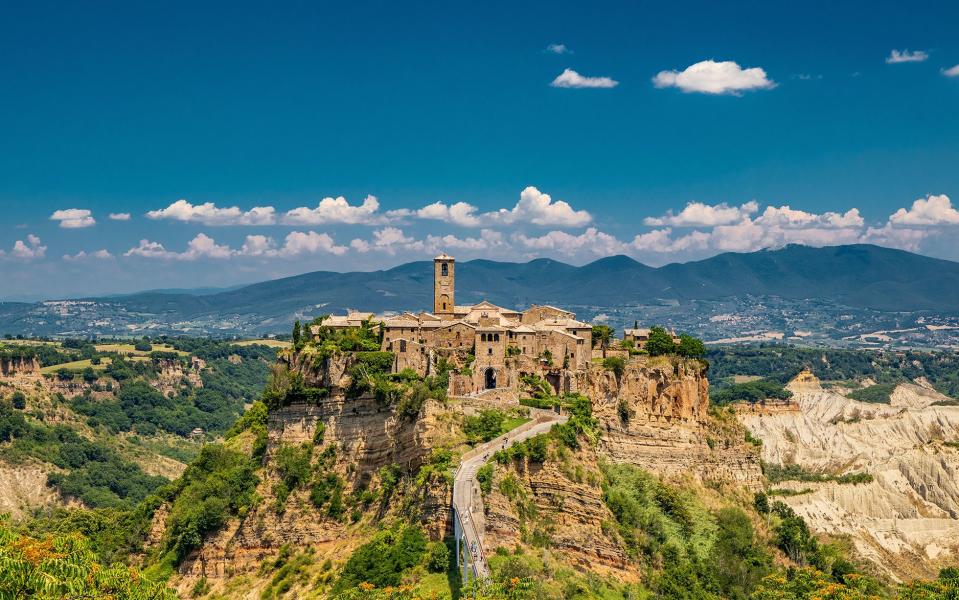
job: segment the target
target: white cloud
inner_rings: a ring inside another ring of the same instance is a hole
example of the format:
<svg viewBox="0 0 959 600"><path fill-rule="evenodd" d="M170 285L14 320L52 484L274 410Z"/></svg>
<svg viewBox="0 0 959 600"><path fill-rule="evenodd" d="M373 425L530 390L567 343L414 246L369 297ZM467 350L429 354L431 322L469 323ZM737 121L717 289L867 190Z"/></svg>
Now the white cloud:
<svg viewBox="0 0 959 600"><path fill-rule="evenodd" d="M288 257L309 254L325 254L342 255L348 250L346 246L337 245L331 236L325 233L318 233L314 231L302 232L297 231L287 234L283 247L276 251L274 255Z"/></svg>
<svg viewBox="0 0 959 600"><path fill-rule="evenodd" d="M131 217L130 213L109 213L109 219L117 221L129 221Z"/></svg>
<svg viewBox="0 0 959 600"><path fill-rule="evenodd" d="M567 68L550 83L551 87L564 88L603 88L607 89L616 87L619 82L609 77L590 77L584 76L571 69Z"/></svg>
<svg viewBox="0 0 959 600"><path fill-rule="evenodd" d="M451 235L438 236L428 235L425 241L425 251L432 253L451 249L462 250L487 251L505 246L506 242L502 233L488 229L482 229L479 237L471 237L461 238Z"/></svg>
<svg viewBox="0 0 959 600"><path fill-rule="evenodd" d="M329 197L323 198L315 208L299 207L288 211L283 218L284 224L299 225L312 225L332 223L373 225L385 222L386 218L378 213L379 203L375 196L368 195L360 206L351 206L343 196L335 198Z"/></svg>
<svg viewBox="0 0 959 600"><path fill-rule="evenodd" d="M203 258L224 259L229 258L236 253L229 246L216 244L214 239L201 232L187 243L187 249L183 252L168 251L162 244L144 239L141 239L138 246L130 249L123 255L127 257L136 256L148 258L157 258L161 259L191 261Z"/></svg>
<svg viewBox="0 0 959 600"><path fill-rule="evenodd" d="M72 208L57 210L50 216L50 220L59 221L59 227L69 229L90 227L96 224L91 211L87 209L81 209Z"/></svg>
<svg viewBox="0 0 959 600"><path fill-rule="evenodd" d="M141 239L137 247L127 250L124 254L125 257L138 256L148 258L152 258L173 259L177 257L177 253L168 251L165 248L162 244L145 239Z"/></svg>
<svg viewBox="0 0 959 600"><path fill-rule="evenodd" d="M276 220L275 209L270 206L253 208L248 211L243 211L236 206L224 208L217 207L211 202L195 205L184 199L180 199L165 208L147 212L147 217L154 220L167 219L185 222L198 223L209 226L267 225L274 224Z"/></svg>
<svg viewBox="0 0 959 600"><path fill-rule="evenodd" d="M914 62L922 62L928 59L929 57L928 53L924 51L913 51L905 50L901 51L893 49L890 54L886 59L886 64L892 64Z"/></svg>
<svg viewBox="0 0 959 600"><path fill-rule="evenodd" d="M27 241L16 240L9 254L10 258L25 260L39 259L44 257L47 249L47 246L41 244L40 238L33 234L27 234ZM0 250L0 257L8 255L4 251Z"/></svg>
<svg viewBox="0 0 959 600"><path fill-rule="evenodd" d="M732 223L739 221L746 216L755 213L758 209L758 202L751 201L737 207L723 203L716 205L709 205L699 202L690 202L679 214L674 214L671 210L661 217L646 217L643 222L649 226L660 226L667 225L679 227L687 227L714 226Z"/></svg>
<svg viewBox="0 0 959 600"><path fill-rule="evenodd" d="M355 239L351 241L350 247L357 252L364 253L375 251L382 252L393 255L400 251L433 254L447 250L487 251L507 247L507 243L502 233L488 229L483 229L478 237L470 237L460 238L450 234L444 235L428 235L424 240L419 240L407 235L404 231L395 227L387 227L374 231L372 240Z"/></svg>
<svg viewBox="0 0 959 600"><path fill-rule="evenodd" d="M711 94L729 94L738 95L744 91L774 88L776 83L768 78L765 71L758 67L743 69L736 62L730 61L717 62L712 60L706 60L691 65L681 72L673 70L660 72L652 79L656 88L675 87L685 92L695 92Z"/></svg>
<svg viewBox="0 0 959 600"><path fill-rule="evenodd" d="M113 256L107 249L102 249L88 253L82 250L73 255L67 254L63 255L64 260L72 262L79 262L87 260L101 260L113 258Z"/></svg>
<svg viewBox="0 0 959 600"><path fill-rule="evenodd" d="M565 44L551 43L546 47L545 51L549 53L560 55L567 54L572 54L572 52Z"/></svg>
<svg viewBox="0 0 959 600"><path fill-rule="evenodd" d="M611 235L590 227L581 234L577 235L562 231L551 231L541 236L535 237L528 237L522 234L514 234L514 241L528 249L554 251L568 256L584 254L598 256L605 256L622 253L626 250L626 245Z"/></svg>
<svg viewBox="0 0 959 600"><path fill-rule="evenodd" d="M947 69L943 69L942 73L948 77L959 77L959 64Z"/></svg>
<svg viewBox="0 0 959 600"><path fill-rule="evenodd" d="M422 219L427 219L438 220L466 227L476 227L480 225L482 221L476 213L477 208L474 206L465 202L457 202L451 205L447 205L442 202L435 202L412 213Z"/></svg>
<svg viewBox="0 0 959 600"><path fill-rule="evenodd" d="M489 221L506 225L525 222L543 226L553 226L576 227L585 225L592 221L592 216L585 210L574 210L567 202L559 200L552 201L551 196L541 192L535 187L529 186L522 191L518 203L510 210L504 209L484 215Z"/></svg>
<svg viewBox="0 0 959 600"><path fill-rule="evenodd" d="M889 222L896 226L925 226L954 225L959 224L959 211L953 207L948 196L944 195L932 195L915 200L910 209L901 208L889 217Z"/></svg>
<svg viewBox="0 0 959 600"><path fill-rule="evenodd" d="M276 244L273 238L263 235L248 235L245 239L244 243L239 253L244 256L268 256L273 254Z"/></svg>

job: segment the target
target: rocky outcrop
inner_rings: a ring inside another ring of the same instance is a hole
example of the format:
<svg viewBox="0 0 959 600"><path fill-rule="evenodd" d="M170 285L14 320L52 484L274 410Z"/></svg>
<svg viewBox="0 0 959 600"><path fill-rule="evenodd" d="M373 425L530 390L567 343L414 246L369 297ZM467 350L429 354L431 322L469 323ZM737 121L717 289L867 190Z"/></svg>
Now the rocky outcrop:
<svg viewBox="0 0 959 600"><path fill-rule="evenodd" d="M37 465L8 465L0 462L0 514L9 513L13 519L20 519L38 508L43 507L62 505L63 503L55 489L47 486L47 475L49 470Z"/></svg>
<svg viewBox="0 0 959 600"><path fill-rule="evenodd" d="M720 427L709 414L709 385L705 370L698 361L675 361L632 359L621 376L595 365L578 380L579 389L592 400L594 416L598 419L602 434L598 448L599 455L611 461L632 464L667 478L683 477L690 474L704 481L735 483L758 489L762 481L758 450L753 446L744 442L744 430L735 426Z"/></svg>
<svg viewBox="0 0 959 600"><path fill-rule="evenodd" d="M164 395L177 392L182 386L185 379L193 388L202 388L203 384L197 362L192 362L191 367L185 368L181 359L175 358L155 358L153 363L157 370L157 378L150 380L150 384Z"/></svg>
<svg viewBox="0 0 959 600"><path fill-rule="evenodd" d="M0 377L12 377L20 375L34 375L39 374L41 366L37 357L4 357L0 356Z"/></svg>
<svg viewBox="0 0 959 600"><path fill-rule="evenodd" d="M739 412L739 418L755 436L763 440L762 456L768 463L797 464L810 471L832 474L866 472L875 479L869 484L797 483L792 487L813 489L811 493L782 498L821 533L850 535L858 552L892 577L900 579L935 576L938 568L959 554L959 452L949 444L959 440L959 407L933 405L942 395L916 385L899 385L892 395L892 404L872 404L855 401L824 388L807 377L804 381L790 383L796 410L774 412Z"/></svg>
<svg viewBox="0 0 959 600"><path fill-rule="evenodd" d="M568 462L552 460L541 465L525 464L516 469L496 469L496 484L493 492L484 498L485 516L485 547L488 554L500 547L511 548L535 535L547 535L550 541L550 547L565 554L571 563L594 572L612 570L623 576L628 569L626 552L616 536L605 529L615 520L603 500L602 486L596 477L585 478L584 473L596 474L598 457L590 450L583 450ZM498 490L504 477L516 478L518 490L511 499Z"/></svg>

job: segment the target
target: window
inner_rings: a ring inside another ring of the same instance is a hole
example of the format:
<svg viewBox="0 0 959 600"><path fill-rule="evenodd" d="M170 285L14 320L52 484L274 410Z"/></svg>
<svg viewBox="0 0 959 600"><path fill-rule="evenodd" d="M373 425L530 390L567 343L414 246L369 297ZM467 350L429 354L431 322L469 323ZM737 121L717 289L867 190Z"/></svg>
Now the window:
<svg viewBox="0 0 959 600"><path fill-rule="evenodd" d="M493 353L493 349L491 348L488 349L488 354L492 355Z"/></svg>
<svg viewBox="0 0 959 600"><path fill-rule="evenodd" d="M486 335L487 334L483 333L481 335L481 341L485 342L486 341Z"/></svg>
<svg viewBox="0 0 959 600"><path fill-rule="evenodd" d="M495 334L493 334L493 341L499 342L499 334L497 333Z"/></svg>
<svg viewBox="0 0 959 600"><path fill-rule="evenodd" d="M400 353L405 353L406 351L406 340L400 340L399 349Z"/></svg>
<svg viewBox="0 0 959 600"><path fill-rule="evenodd" d="M446 263L442 263L441 268L441 276L445 277L448 276L448 264ZM445 309L445 304L444 307Z"/></svg>

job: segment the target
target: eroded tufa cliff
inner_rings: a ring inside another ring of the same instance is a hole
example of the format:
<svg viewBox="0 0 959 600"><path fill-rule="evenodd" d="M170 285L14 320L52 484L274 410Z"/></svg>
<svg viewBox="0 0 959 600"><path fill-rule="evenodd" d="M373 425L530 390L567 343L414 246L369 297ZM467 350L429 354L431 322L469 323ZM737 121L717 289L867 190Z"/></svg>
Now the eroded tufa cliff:
<svg viewBox="0 0 959 600"><path fill-rule="evenodd" d="M743 429L709 414L709 385L705 367L696 360L670 360L662 359L632 360L621 376L594 365L583 378L581 389L592 400L594 416L599 420L602 434L598 447L599 455L613 462L632 464L667 478L691 475L703 481L740 483L757 489L763 481L756 446L745 443Z"/></svg>

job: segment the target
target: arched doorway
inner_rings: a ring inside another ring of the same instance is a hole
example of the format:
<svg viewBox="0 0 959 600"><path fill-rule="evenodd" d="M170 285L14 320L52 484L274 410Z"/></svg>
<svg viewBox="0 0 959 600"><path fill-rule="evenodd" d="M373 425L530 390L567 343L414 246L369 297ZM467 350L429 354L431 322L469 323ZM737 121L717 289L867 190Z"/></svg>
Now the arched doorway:
<svg viewBox="0 0 959 600"><path fill-rule="evenodd" d="M492 368L488 368L485 372L485 389L492 389L496 388L496 371Z"/></svg>

